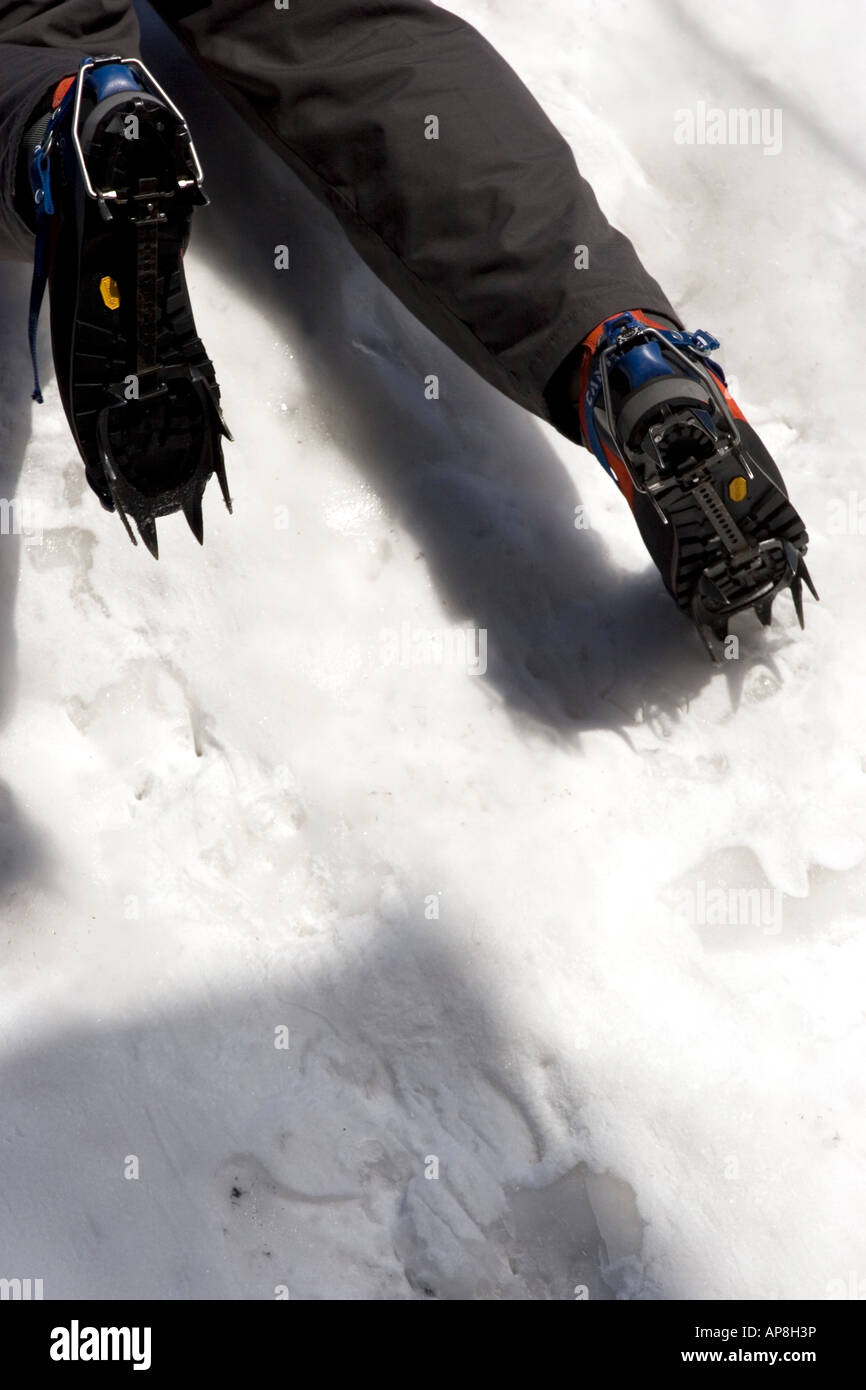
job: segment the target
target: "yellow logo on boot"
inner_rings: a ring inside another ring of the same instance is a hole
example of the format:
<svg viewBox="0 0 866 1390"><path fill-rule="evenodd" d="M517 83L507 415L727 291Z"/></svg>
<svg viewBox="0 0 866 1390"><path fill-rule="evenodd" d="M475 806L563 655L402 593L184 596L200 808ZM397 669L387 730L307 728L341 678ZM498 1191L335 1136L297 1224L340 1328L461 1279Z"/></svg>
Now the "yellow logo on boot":
<svg viewBox="0 0 866 1390"><path fill-rule="evenodd" d="M737 503L743 501L747 494L747 479L743 476L736 476L729 482L728 493L730 500Z"/></svg>
<svg viewBox="0 0 866 1390"><path fill-rule="evenodd" d="M104 276L100 281L99 287L102 298L106 306L110 309L114 310L118 308L120 304L119 290L116 282L111 276Z"/></svg>

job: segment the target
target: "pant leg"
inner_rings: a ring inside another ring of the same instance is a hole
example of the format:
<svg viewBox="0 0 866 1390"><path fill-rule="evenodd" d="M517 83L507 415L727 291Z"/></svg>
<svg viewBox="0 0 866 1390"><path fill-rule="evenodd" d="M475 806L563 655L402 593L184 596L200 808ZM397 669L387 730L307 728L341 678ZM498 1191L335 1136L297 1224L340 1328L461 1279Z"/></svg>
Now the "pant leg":
<svg viewBox="0 0 866 1390"><path fill-rule="evenodd" d="M0 259L30 260L33 253L33 235L14 208L16 172L20 143L37 106L62 77L74 71L84 55L121 53L124 57L138 56L138 27L131 0L35 0L0 0Z"/></svg>
<svg viewBox="0 0 866 1390"><path fill-rule="evenodd" d="M628 239L609 225L568 146L512 69L473 27L428 0L292 0L289 9L253 0L151 0L216 86L314 192L333 209L360 255L416 316L491 383L544 419L550 417L543 389L565 356L601 319L627 307L677 315L643 266ZM575 269L575 246L588 246L589 268ZM432 116L438 121L438 139L427 138Z"/></svg>

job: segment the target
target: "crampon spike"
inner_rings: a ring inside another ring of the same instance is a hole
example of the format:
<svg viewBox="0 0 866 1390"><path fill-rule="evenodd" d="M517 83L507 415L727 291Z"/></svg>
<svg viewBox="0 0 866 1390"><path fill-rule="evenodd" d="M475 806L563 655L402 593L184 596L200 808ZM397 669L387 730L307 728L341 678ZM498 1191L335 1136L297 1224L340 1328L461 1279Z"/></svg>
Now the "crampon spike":
<svg viewBox="0 0 866 1390"><path fill-rule="evenodd" d="M806 584L815 601L820 601L819 596L811 578L805 562L801 557L799 563L799 576Z"/></svg>
<svg viewBox="0 0 866 1390"><path fill-rule="evenodd" d="M717 647L718 638L715 632L709 625L700 623L697 626L698 632L712 660L716 664L720 664L721 659Z"/></svg>
<svg viewBox="0 0 866 1390"><path fill-rule="evenodd" d="M728 615L707 611L703 604L700 596L696 594L692 603L692 616L699 634L710 656L715 663L719 663L721 659L720 651L723 647L728 634L729 619Z"/></svg>
<svg viewBox="0 0 866 1390"><path fill-rule="evenodd" d="M136 519L140 535L145 545L154 558L158 560L158 541L155 520L152 516L141 516Z"/></svg>
<svg viewBox="0 0 866 1390"><path fill-rule="evenodd" d="M726 598L717 584L709 575L705 573L702 578L701 585L704 597L708 597L721 607L726 603Z"/></svg>
<svg viewBox="0 0 866 1390"><path fill-rule="evenodd" d="M187 496L184 501L182 509L192 532L200 545L203 544L203 531L202 498L201 493L195 493Z"/></svg>
<svg viewBox="0 0 866 1390"><path fill-rule="evenodd" d="M232 502L229 491L226 472L224 463L221 457L217 457L214 462L214 467L224 501L227 509L230 514L232 513Z"/></svg>
<svg viewBox="0 0 866 1390"><path fill-rule="evenodd" d="M115 510L121 521L133 545L137 546L138 542L130 524L127 514L119 498L117 490L113 483L111 476L107 474L106 477L108 486L114 505Z"/></svg>
<svg viewBox="0 0 866 1390"><path fill-rule="evenodd" d="M755 613L762 625L766 627L770 626L772 622L772 608L773 598L771 597L761 602L755 604Z"/></svg>
<svg viewBox="0 0 866 1390"><path fill-rule="evenodd" d="M798 573L790 583L790 589L792 596L796 613L800 628L805 629L802 592L802 579Z"/></svg>
<svg viewBox="0 0 866 1390"><path fill-rule="evenodd" d="M818 602L818 595L802 555L799 551L786 542L784 547L786 559L791 573L789 586L791 591L796 613L800 627L804 628L804 616L802 594L802 586L804 581L813 596Z"/></svg>
<svg viewBox="0 0 866 1390"><path fill-rule="evenodd" d="M121 505L115 499L115 509L133 545L137 546L138 542L130 524L127 516Z"/></svg>
<svg viewBox="0 0 866 1390"><path fill-rule="evenodd" d="M227 424L224 418L221 410L218 407L217 410L221 432L226 439L231 442L234 442L234 437Z"/></svg>

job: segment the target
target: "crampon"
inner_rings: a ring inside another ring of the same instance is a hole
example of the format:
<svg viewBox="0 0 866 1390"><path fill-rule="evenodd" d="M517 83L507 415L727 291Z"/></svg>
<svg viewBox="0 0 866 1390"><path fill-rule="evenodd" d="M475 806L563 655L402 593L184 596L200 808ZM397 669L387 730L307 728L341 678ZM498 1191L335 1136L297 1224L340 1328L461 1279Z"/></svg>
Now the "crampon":
<svg viewBox="0 0 866 1390"><path fill-rule="evenodd" d="M232 437L223 419L213 366L196 332L183 267L193 209L208 201L203 192L201 168L184 118L141 62L112 57L84 60L40 130L30 161L30 178L36 206L36 243L29 326L37 402L42 400L36 363L36 332L43 291L49 285L53 358L61 399L91 486L107 509L116 511L135 545L134 525L150 553L158 557L156 518L182 510L198 542L203 542L202 496L214 472L228 510L232 511L222 452L222 439Z"/></svg>
<svg viewBox="0 0 866 1390"><path fill-rule="evenodd" d="M720 346L708 333L679 331L636 311L605 321L590 339L581 383L580 420L584 440L615 479L630 504L647 547L679 607L691 617L713 660L720 660L733 616L751 609L764 626L771 624L774 599L789 589L800 626L804 626L803 585L818 599L804 559L808 538L802 520L791 503L778 468L728 390L722 368L708 356Z"/></svg>

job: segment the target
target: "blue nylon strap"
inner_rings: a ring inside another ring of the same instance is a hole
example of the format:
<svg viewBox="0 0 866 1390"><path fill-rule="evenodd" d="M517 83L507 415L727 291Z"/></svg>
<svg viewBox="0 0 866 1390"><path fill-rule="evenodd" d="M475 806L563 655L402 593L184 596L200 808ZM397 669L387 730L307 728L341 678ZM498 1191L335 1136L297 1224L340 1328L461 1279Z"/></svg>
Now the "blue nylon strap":
<svg viewBox="0 0 866 1390"><path fill-rule="evenodd" d="M586 396L586 408L585 412L587 443L591 451L608 474L616 481L616 477L605 455L598 433L594 417L594 406L602 393L601 374L599 369L595 366L590 375Z"/></svg>
<svg viewBox="0 0 866 1390"><path fill-rule="evenodd" d="M36 209L36 225L33 272L29 305L28 336L34 379L33 400L41 404L43 400L38 374L37 351L37 339L39 316L50 269L51 234L55 212L51 188L51 151L55 129L62 115L69 109L74 88L70 88L59 105L53 112L39 145L35 149L29 171Z"/></svg>
<svg viewBox="0 0 866 1390"><path fill-rule="evenodd" d="M720 365L706 356L720 347L720 342L704 329L691 332L672 329L655 329L659 335L677 347L698 354L721 381L725 383L724 373ZM622 355L619 365L626 366L626 359L635 354L633 369L628 374L632 389L656 377L672 373L672 368L663 359L657 345L654 350L645 344L627 349ZM594 418L594 408L602 395L601 371L594 365L589 376L585 399L587 445L608 473L616 478L605 456ZM611 344L624 326L640 327L639 323L630 312L625 312L607 324L597 349Z"/></svg>
<svg viewBox="0 0 866 1390"><path fill-rule="evenodd" d="M28 318L28 338L34 377L34 387L31 398L38 403L44 403L39 380L37 356L37 340L39 316L50 271L51 240L55 211L51 188L51 152L55 129L72 107L77 83L73 83L58 106L54 109L42 138L33 155L29 172L36 210L36 224L33 271ZM92 61L86 57L82 63Z"/></svg>
<svg viewBox="0 0 866 1390"><path fill-rule="evenodd" d="M142 90L142 85L137 76L121 62L116 63L106 63L90 70L87 76L88 89L92 91L97 102L111 95L121 92Z"/></svg>
<svg viewBox="0 0 866 1390"><path fill-rule="evenodd" d="M35 150L30 172L36 204L36 225L33 272L29 305L28 336L34 379L33 400L41 404L43 400L39 381L37 355L37 339L39 316L49 272L51 232L54 210L50 186L50 158L48 140L48 133L55 125L52 118L40 145Z"/></svg>

